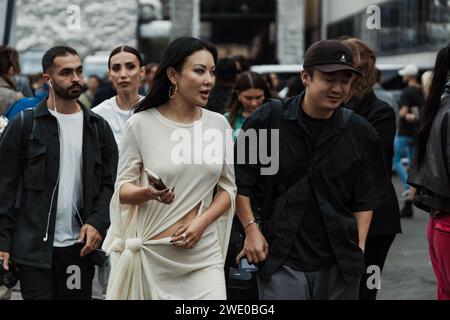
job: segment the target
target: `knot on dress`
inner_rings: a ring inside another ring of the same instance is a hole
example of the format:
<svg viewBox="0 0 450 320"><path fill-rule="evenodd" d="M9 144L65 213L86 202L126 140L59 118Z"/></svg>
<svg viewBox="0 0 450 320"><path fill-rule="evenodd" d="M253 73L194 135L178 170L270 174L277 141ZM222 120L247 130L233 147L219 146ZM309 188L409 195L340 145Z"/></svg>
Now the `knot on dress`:
<svg viewBox="0 0 450 320"><path fill-rule="evenodd" d="M130 250L131 252L135 253L139 252L142 248L143 247L142 240L138 238L129 238L131 239L126 239L125 244L125 248L126 250Z"/></svg>

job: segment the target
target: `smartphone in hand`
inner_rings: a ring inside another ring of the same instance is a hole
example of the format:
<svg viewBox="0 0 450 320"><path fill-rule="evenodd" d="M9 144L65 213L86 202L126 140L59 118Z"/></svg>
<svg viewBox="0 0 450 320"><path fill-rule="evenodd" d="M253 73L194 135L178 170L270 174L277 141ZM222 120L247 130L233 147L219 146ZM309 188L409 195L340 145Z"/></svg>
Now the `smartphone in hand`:
<svg viewBox="0 0 450 320"><path fill-rule="evenodd" d="M158 190L163 190L167 189L167 188L162 179L148 168L145 168L144 171L146 174L148 178L150 183Z"/></svg>

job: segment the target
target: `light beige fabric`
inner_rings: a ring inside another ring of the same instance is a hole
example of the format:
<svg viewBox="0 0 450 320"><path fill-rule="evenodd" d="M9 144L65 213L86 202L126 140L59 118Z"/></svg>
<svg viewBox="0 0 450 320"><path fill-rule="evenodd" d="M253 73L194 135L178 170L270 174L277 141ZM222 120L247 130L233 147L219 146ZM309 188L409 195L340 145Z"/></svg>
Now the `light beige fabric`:
<svg viewBox="0 0 450 320"><path fill-rule="evenodd" d="M201 119L193 124L187 125L174 122L162 116L156 108L134 114L127 123L121 146L118 173L115 190L110 206L111 226L104 243L103 248L112 255L112 266L106 299L226 299L225 283L223 269L235 206L236 189L233 165L225 159L232 159L232 131L224 116L203 109ZM198 214L202 214L211 205L214 188L216 185L230 196L232 204L228 211L206 229L201 239L194 249L177 248L170 244L170 238L155 240L151 239L174 224L199 204L201 204ZM175 187L175 198L173 204L167 205L154 201L149 201L139 206L120 205L119 192L122 185L127 182L142 186L148 183L142 168L148 168L161 176L168 187ZM180 164L177 155L191 156L208 154L212 147L210 132L219 132L226 142L216 138L216 143L222 150L220 163L208 164L198 158L194 164ZM181 148L181 141L186 141L188 148Z"/></svg>

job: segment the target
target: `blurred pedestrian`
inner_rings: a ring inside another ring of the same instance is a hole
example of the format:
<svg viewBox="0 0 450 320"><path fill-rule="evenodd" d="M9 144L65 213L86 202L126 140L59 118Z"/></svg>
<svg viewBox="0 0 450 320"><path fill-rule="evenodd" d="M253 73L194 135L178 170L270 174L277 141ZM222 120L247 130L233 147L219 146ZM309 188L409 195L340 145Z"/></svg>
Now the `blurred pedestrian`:
<svg viewBox="0 0 450 320"><path fill-rule="evenodd" d="M382 87L382 82L383 80L381 71L377 68L376 67L375 76L375 83L373 87L374 92L377 98L385 102L394 110L396 118L396 123L398 129L399 126L399 108L398 103L394 95L390 92L386 90Z"/></svg>
<svg viewBox="0 0 450 320"><path fill-rule="evenodd" d="M150 92L135 109L135 113L129 120L123 136L116 187L110 207L111 213L111 225L104 247L111 255L111 272L106 299L163 299L194 300L202 299L221 300L226 299L225 279L223 268L234 210L235 186L233 166L226 161L231 155L224 141L231 141L230 126L222 115L204 109L215 80L215 63L217 59L217 50L211 45L193 37L182 37L171 42L165 51ZM224 139L213 139L221 153L214 161L202 161L205 152L211 155L210 144L204 143L206 137L200 133L216 132ZM161 177L163 183L152 183L148 175ZM186 157L180 160L180 145ZM217 185L217 194L212 196ZM189 139L184 141L175 137ZM178 191L175 198L174 188Z"/></svg>
<svg viewBox="0 0 450 320"><path fill-rule="evenodd" d="M90 108L93 108L105 101L117 95L117 92L113 85L109 79L107 75L102 81L99 87L96 91L92 102L92 107Z"/></svg>
<svg viewBox="0 0 450 320"><path fill-rule="evenodd" d="M2 45L0 48L0 115L4 115L10 106L17 100L23 97L23 94L18 91L16 83L14 78L15 74L20 73L19 56L17 50L9 46Z"/></svg>
<svg viewBox="0 0 450 320"><path fill-rule="evenodd" d="M248 116L264 103L265 100L272 98L266 83L261 75L252 71L248 71L241 74L240 75L233 89L233 95L230 102L227 107L228 112L224 114L234 131L233 135L235 142L244 123Z"/></svg>
<svg viewBox="0 0 450 320"><path fill-rule="evenodd" d="M280 99L280 96L278 92L279 80L278 76L274 73L263 74L262 76L266 83L269 89L271 97L275 99Z"/></svg>
<svg viewBox="0 0 450 320"><path fill-rule="evenodd" d="M87 81L87 90L84 91L80 97L79 100L85 106L90 109L92 106L93 101L95 94L97 90L100 86L101 84L101 80L98 76L94 75L89 75Z"/></svg>
<svg viewBox="0 0 450 320"><path fill-rule="evenodd" d="M450 180L449 176L450 140L450 130L449 126L450 112L450 43L438 52L429 89L429 93L421 113L421 124L418 132L416 157L408 181L416 190L414 201L416 206L426 211L430 214L428 229L429 254L437 282L437 300L450 300Z"/></svg>
<svg viewBox="0 0 450 320"><path fill-rule="evenodd" d="M425 99L428 98L430 89L431 82L433 74L432 71L427 71L423 73L421 77L421 82L424 95Z"/></svg>
<svg viewBox="0 0 450 320"><path fill-rule="evenodd" d="M301 94L305 89L305 87L302 81L300 76L296 76L292 77L288 80L286 98L294 96Z"/></svg>
<svg viewBox="0 0 450 320"><path fill-rule="evenodd" d="M338 40L324 40L314 44L305 52L304 67L301 76L306 89L302 94L284 100L282 104L266 103L249 116L239 137L245 137L246 130L253 129L260 133L258 144L245 143L245 155L251 150L258 156L264 147L264 155L248 163L235 165L238 190L237 213L246 234L244 247L236 260L245 256L250 263L261 263L258 278L259 297L263 300L285 299L294 300L332 300L357 300L361 277L364 271L364 249L373 210L379 206L387 185L387 176L381 144L377 133L366 120L348 109L341 107L349 95L353 78L361 73L354 66L353 52ZM272 158L277 158L278 168L265 173L275 176L262 176L267 168L267 149L272 138L264 140L261 134L271 129L278 129L279 142L277 150L271 142ZM255 214L263 215L264 236L255 222Z"/></svg>
<svg viewBox="0 0 450 320"><path fill-rule="evenodd" d="M146 94L150 91L153 85L156 73L158 68L158 64L156 63L150 63L145 66L145 75L143 80L141 84L142 91Z"/></svg>
<svg viewBox="0 0 450 320"><path fill-rule="evenodd" d="M237 55L232 57L236 64L238 74L245 72L250 70L250 64L247 58L243 55Z"/></svg>
<svg viewBox="0 0 450 320"><path fill-rule="evenodd" d="M143 64L142 58L138 50L129 46L121 46L114 49L111 53L108 60L109 78L112 84L116 89L117 95L103 102L91 110L102 116L109 124L114 134L115 139L118 145L120 151L122 137L127 121L132 114L132 110L143 97L138 92L141 81L144 77L145 73L145 68Z"/></svg>
<svg viewBox="0 0 450 320"><path fill-rule="evenodd" d="M413 202L414 192L407 183L408 172L401 160L406 153L410 166L413 161L416 141L415 138L420 121L419 114L424 102L424 95L420 84L417 79L419 71L418 66L410 64L399 71L399 75L403 77L403 81L407 84L406 88L402 90L399 106L400 105L399 113L400 121L398 132L395 141L395 151L394 155L393 166L397 174L400 178L402 182L404 190L402 195L407 197L401 210L401 217L411 218L413 215Z"/></svg>
<svg viewBox="0 0 450 320"><path fill-rule="evenodd" d="M382 145L386 168L392 168L392 162L394 151L393 145L396 133L396 120L394 110L385 102L377 98L373 90L376 79L376 68L375 70L376 57L374 51L359 39L349 38L342 41L343 43L351 48L355 56L355 66L361 71L362 76L354 79L351 89L351 99L346 106L353 111L367 120L377 132L380 138ZM361 279L359 296L361 300L375 300L378 292L378 288L368 288L367 281L371 273L369 267L376 266L382 272L387 255L397 233L401 233L400 217L398 201L394 187L391 180L391 170L387 170L389 183L387 187L384 191L385 195L385 203L373 211L373 216L368 234L364 253L365 265L366 271Z"/></svg>
<svg viewBox="0 0 450 320"><path fill-rule="evenodd" d="M217 61L216 67L216 83L212 91L208 100L207 109L221 114L224 114L229 103L233 95L233 88L236 82L238 74L236 64L233 59L227 58L222 58Z"/></svg>
<svg viewBox="0 0 450 320"><path fill-rule="evenodd" d="M50 96L32 110L25 110L11 122L0 140L0 195L0 255L6 269L11 258L17 265L22 297L26 300L76 299L91 299L94 268L99 253L98 249L109 225L109 203L113 191L118 154L113 134L106 121L76 101L82 92L83 81L81 60L76 51L69 47L60 46L49 49L44 55L42 61L45 82L50 86Z"/></svg>
<svg viewBox="0 0 450 320"><path fill-rule="evenodd" d="M48 96L48 85L44 83L44 87L40 90L37 90L35 96L31 97L25 97L18 100L9 108L6 114L6 116L10 122L15 117L20 113L20 112L24 110L33 108L37 106L40 102Z"/></svg>

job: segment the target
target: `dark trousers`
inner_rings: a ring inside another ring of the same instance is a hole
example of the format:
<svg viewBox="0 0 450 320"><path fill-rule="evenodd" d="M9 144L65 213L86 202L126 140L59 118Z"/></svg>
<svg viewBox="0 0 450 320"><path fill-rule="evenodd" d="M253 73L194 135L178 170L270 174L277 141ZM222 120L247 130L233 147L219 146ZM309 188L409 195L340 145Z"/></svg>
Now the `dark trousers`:
<svg viewBox="0 0 450 320"><path fill-rule="evenodd" d="M388 235L374 236L368 237L366 241L364 257L365 259L365 268L366 272L362 275L360 286L360 300L376 300L376 296L378 292L378 288L369 289L367 282L368 278L374 273L367 273L368 268L371 266L378 266L381 272L382 272L389 250L394 240L396 235L394 234L392 235Z"/></svg>
<svg viewBox="0 0 450 320"><path fill-rule="evenodd" d="M18 265L19 278L22 296L24 300L88 300L92 298L92 283L95 270L94 266L85 258L80 258L80 252L83 246L80 243L69 247L61 248L54 247L53 252L52 269L44 269L26 266L22 265Z"/></svg>
<svg viewBox="0 0 450 320"><path fill-rule="evenodd" d="M314 272L304 272L295 270L289 266L283 265L268 280L258 276L258 288L260 300L358 300L358 294L360 278L356 277L353 281L345 282L342 277L339 269L337 265L333 265L320 271Z"/></svg>

